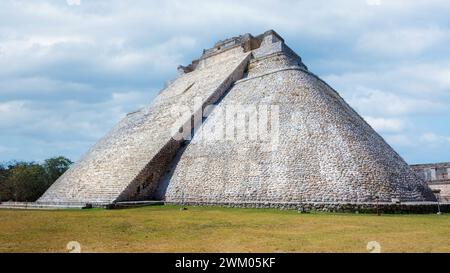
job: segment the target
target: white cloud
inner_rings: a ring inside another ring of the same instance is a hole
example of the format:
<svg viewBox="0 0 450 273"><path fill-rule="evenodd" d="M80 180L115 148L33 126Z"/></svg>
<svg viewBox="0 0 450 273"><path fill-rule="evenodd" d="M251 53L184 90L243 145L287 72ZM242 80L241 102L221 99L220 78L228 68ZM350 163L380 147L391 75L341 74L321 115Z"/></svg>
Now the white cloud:
<svg viewBox="0 0 450 273"><path fill-rule="evenodd" d="M17 149L5 146L0 146L0 153L8 153L17 152Z"/></svg>
<svg viewBox="0 0 450 273"><path fill-rule="evenodd" d="M416 141L411 137L406 134L389 134L385 136L387 142L395 147L405 147L409 149L410 149L416 145Z"/></svg>
<svg viewBox="0 0 450 273"><path fill-rule="evenodd" d="M150 68L154 71L167 70L175 70L182 60L182 55L179 53L181 49L191 49L195 47L196 41L194 38L186 36L176 36L155 46L141 49L126 49L111 57L106 56L103 63L104 69L108 69L120 71L127 70L146 69Z"/></svg>
<svg viewBox="0 0 450 273"><path fill-rule="evenodd" d="M448 105L443 102L437 101L432 98L417 98L403 94L399 95L394 93L368 89L363 87L359 87L347 97L349 103L364 115L400 116L415 114L444 113L448 110Z"/></svg>
<svg viewBox="0 0 450 273"><path fill-rule="evenodd" d="M430 28L424 28L391 29L387 30L366 32L361 35L356 44L356 48L366 52L397 57L402 56L410 57L411 54L419 54L433 46L446 44L449 39L449 32L438 28L428 27Z"/></svg>
<svg viewBox="0 0 450 273"><path fill-rule="evenodd" d="M334 73L323 77L328 81L336 85L339 90L344 90L353 89L358 86L362 86L366 89L377 89L382 90L390 89L391 92L406 94L410 96L421 96L425 97L440 96L449 96L448 91L450 88L450 69L448 63L450 60L443 57L439 61L434 60L433 63L421 63L409 62L405 64L394 61L377 67L363 67L366 65L362 63L357 72L352 68L340 74Z"/></svg>
<svg viewBox="0 0 450 273"><path fill-rule="evenodd" d="M450 144L450 136L445 136L436 134L432 132L428 132L421 135L420 140L421 142L434 145L446 144Z"/></svg>
<svg viewBox="0 0 450 273"><path fill-rule="evenodd" d="M81 4L81 0L66 0L67 4L71 6L74 5L80 6L79 5Z"/></svg>
<svg viewBox="0 0 450 273"><path fill-rule="evenodd" d="M35 111L29 107L29 103L25 101L10 101L6 102L0 103L0 127L4 134L7 128L19 126L23 125L25 123L29 122L31 118L35 117L36 118Z"/></svg>
<svg viewBox="0 0 450 273"><path fill-rule="evenodd" d="M395 118L385 118L373 117L368 116L363 118L377 131L380 132L400 132L404 130L406 126L405 121L401 119Z"/></svg>

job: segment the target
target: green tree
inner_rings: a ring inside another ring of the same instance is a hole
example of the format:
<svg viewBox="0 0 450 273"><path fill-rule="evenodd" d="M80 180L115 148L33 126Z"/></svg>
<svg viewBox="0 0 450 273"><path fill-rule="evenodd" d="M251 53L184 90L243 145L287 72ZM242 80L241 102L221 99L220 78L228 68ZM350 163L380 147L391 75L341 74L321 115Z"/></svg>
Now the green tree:
<svg viewBox="0 0 450 273"><path fill-rule="evenodd" d="M51 183L49 184L51 184L57 180L65 171L69 169L70 166L73 162L67 158L66 158L62 156L58 156L60 157L56 157L45 160L43 166L47 174L48 178Z"/></svg>
<svg viewBox="0 0 450 273"><path fill-rule="evenodd" d="M3 201L11 199L11 193L8 188L7 189L6 182L8 177L9 171L7 167L2 164L1 166L0 164L0 202Z"/></svg>
<svg viewBox="0 0 450 273"><path fill-rule="evenodd" d="M4 165L0 165L0 201L6 201L10 200L17 201L35 201L69 168L72 163L70 160L61 156L45 160L43 164L30 163L26 162L17 162L10 164L6 167Z"/></svg>
<svg viewBox="0 0 450 273"><path fill-rule="evenodd" d="M45 191L51 184L48 178L47 174L45 170L41 165L35 163L19 162L13 165L9 166L9 174L6 181L6 189L11 192L11 196L12 200L17 201L34 201L38 199Z"/></svg>

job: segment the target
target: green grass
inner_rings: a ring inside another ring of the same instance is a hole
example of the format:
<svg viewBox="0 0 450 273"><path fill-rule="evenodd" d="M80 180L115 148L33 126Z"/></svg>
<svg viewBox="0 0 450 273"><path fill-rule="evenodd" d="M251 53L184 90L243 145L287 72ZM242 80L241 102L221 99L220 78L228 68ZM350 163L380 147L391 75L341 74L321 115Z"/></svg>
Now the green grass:
<svg viewBox="0 0 450 273"><path fill-rule="evenodd" d="M83 252L367 252L366 246L369 241L376 241L380 243L382 252L450 252L450 215L384 215L380 216L359 214L327 214L323 213L299 214L295 211L286 211L262 209L232 209L212 207L190 207L185 212L176 206L155 206L122 210L105 210L99 209L79 210L43 211L0 210L0 252L67 252L66 246L69 241L79 241Z"/></svg>

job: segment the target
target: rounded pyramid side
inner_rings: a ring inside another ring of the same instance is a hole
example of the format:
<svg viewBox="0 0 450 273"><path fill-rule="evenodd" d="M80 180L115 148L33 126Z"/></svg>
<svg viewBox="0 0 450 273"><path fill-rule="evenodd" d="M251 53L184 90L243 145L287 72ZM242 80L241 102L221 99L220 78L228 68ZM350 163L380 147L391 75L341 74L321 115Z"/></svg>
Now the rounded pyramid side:
<svg viewBox="0 0 450 273"><path fill-rule="evenodd" d="M238 202L242 201L275 202L372 202L376 200L390 202L394 197L404 201L434 201L435 197L425 183L416 175L399 155L326 83L303 69L285 67L270 72L266 66L268 59L250 66L249 78L239 81L220 102L211 113L177 161L164 191L166 202ZM242 121L230 114L232 108L244 109L246 116ZM259 130L264 123L271 129L269 135ZM256 71L262 67L267 72L252 76L252 68ZM257 115L257 125L249 121ZM246 135L239 132L240 128L245 128ZM251 134L256 130L257 137Z"/></svg>

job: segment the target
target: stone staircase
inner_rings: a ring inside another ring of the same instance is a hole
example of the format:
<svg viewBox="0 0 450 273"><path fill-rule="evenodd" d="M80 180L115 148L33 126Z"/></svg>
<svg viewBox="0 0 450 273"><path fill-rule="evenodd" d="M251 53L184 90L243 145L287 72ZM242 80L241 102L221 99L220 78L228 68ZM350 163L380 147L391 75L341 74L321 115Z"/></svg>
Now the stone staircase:
<svg viewBox="0 0 450 273"><path fill-rule="evenodd" d="M242 78L250 58L251 53L243 51L242 47L237 45L219 54L211 54L205 56L183 74L165 88L154 101L151 106L129 114L113 129L90 149L84 157L54 183L38 201L39 204L97 203L108 204L131 200L135 201L151 199L161 177L184 141L177 138L173 129L179 128L190 133L185 127L200 113L200 119L204 107L212 104L222 97L234 82ZM190 116L176 117L172 112L183 107L189 108Z"/></svg>

